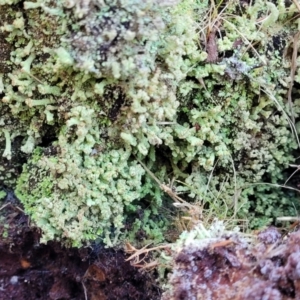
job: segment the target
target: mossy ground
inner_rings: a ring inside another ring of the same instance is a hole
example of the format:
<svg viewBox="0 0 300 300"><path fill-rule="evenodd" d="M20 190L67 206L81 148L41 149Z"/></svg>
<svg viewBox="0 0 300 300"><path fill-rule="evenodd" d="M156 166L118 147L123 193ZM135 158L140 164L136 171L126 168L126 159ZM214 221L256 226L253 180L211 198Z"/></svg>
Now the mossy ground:
<svg viewBox="0 0 300 300"><path fill-rule="evenodd" d="M288 168L298 165L300 99L298 90L300 81L297 67L299 44L299 9L294 3L280 0L273 2L258 0L252 2L228 1L163 1L150 0L74 1L58 0L18 1L0 0L1 9L0 30L1 41L0 88L0 148L2 155L0 162L0 189L14 188L33 224L41 228L43 242L57 240L67 245L80 246L98 240L109 246L121 245L126 239L135 244L168 242L167 232L188 229L198 220L208 223L216 217L233 222L248 229L261 228L275 221L277 217L297 215L299 200L297 182L287 181L291 173Z"/></svg>

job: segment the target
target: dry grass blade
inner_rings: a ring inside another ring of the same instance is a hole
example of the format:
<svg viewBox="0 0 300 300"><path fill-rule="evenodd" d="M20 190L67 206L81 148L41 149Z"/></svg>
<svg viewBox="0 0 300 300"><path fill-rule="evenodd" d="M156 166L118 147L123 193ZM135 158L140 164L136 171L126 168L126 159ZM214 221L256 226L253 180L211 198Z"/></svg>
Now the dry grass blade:
<svg viewBox="0 0 300 300"><path fill-rule="evenodd" d="M295 122L295 118L293 113L292 96L292 90L294 83L295 75L297 68L297 57L299 46L300 31L294 36L293 41L293 49L291 65L290 79L290 83L288 93L288 102L290 110L291 119L294 124ZM298 1L293 1L296 2Z"/></svg>
<svg viewBox="0 0 300 300"><path fill-rule="evenodd" d="M286 185L295 174L300 170L300 166L298 165L290 165L290 167L296 167L296 169L289 177L285 182L284 185Z"/></svg>
<svg viewBox="0 0 300 300"><path fill-rule="evenodd" d="M274 101L274 102L277 106L279 110L283 113L286 118L293 133L296 139L299 150L300 148L300 142L296 127L294 121L293 123L289 116L285 110L281 105L278 100L274 97L273 93L266 88L261 87L261 89L270 99Z"/></svg>
<svg viewBox="0 0 300 300"><path fill-rule="evenodd" d="M126 261L130 261L131 260L136 259L136 262L140 262L144 259L140 259L139 256L142 255L148 255L149 252L158 250L168 248L172 245L170 244L166 244L150 248L146 248L150 245L147 245L140 249L137 249L127 242L125 245L125 252L130 254L131 252L132 254L128 259L127 257Z"/></svg>
<svg viewBox="0 0 300 300"><path fill-rule="evenodd" d="M285 216L283 217L277 217L276 220L278 221L285 222L296 221L300 221L300 217Z"/></svg>
<svg viewBox="0 0 300 300"><path fill-rule="evenodd" d="M293 2L299 11L300 13L300 5L298 1L299 0L293 0Z"/></svg>
<svg viewBox="0 0 300 300"><path fill-rule="evenodd" d="M231 26L240 36L244 43L250 47L260 61L263 67L264 65L265 67L266 63L265 60L264 60L254 47L252 42L248 40L244 34L231 22L224 18L222 18L222 20ZM234 15L233 17L235 17Z"/></svg>
<svg viewBox="0 0 300 300"><path fill-rule="evenodd" d="M9 205L11 205L11 203L7 203L3 205L0 209L0 211Z"/></svg>
<svg viewBox="0 0 300 300"><path fill-rule="evenodd" d="M188 230L189 226L191 228L201 220L203 220L203 208L201 205L197 204L192 204L179 197L172 189L172 188L166 185L161 183L157 177L148 169L144 163L137 159L139 163L143 166L146 171L158 184L162 191L169 195L171 199L175 200L174 201L173 206L180 209L184 211L188 216L186 220L182 220L182 221L184 225L184 222L188 221L188 225L187 226L183 226L184 230Z"/></svg>
<svg viewBox="0 0 300 300"><path fill-rule="evenodd" d="M139 250L137 249L128 242L126 242L125 245L125 252L128 253L134 253Z"/></svg>
<svg viewBox="0 0 300 300"><path fill-rule="evenodd" d="M11 208L16 209L25 214L24 210L22 209L18 206L14 205L11 203L8 203L4 204L4 205L0 207L0 211L7 207L8 206L13 207Z"/></svg>
<svg viewBox="0 0 300 300"><path fill-rule="evenodd" d="M81 281L81 283L83 288L85 299L86 300L88 300L87 291L86 287L83 281Z"/></svg>
<svg viewBox="0 0 300 300"><path fill-rule="evenodd" d="M268 183L258 182L259 183L246 184L245 187L249 186L250 188L250 186L261 185L267 185L279 188L283 188L295 191L299 193L300 193L300 190L292 187L290 186L283 185L277 184Z"/></svg>
<svg viewBox="0 0 300 300"><path fill-rule="evenodd" d="M162 249L169 249L170 245L171 244L166 244L150 248L146 248L150 245L146 245L144 248L138 249L133 246L128 242L126 242L125 245L125 252L132 255L130 257L126 259L126 261L130 261L132 266L143 269L151 270L155 268L159 265L159 261L155 260L149 262L145 261L145 259L151 251L156 251Z"/></svg>
<svg viewBox="0 0 300 300"><path fill-rule="evenodd" d="M146 171L158 184L162 191L166 193L175 201L174 206L177 207L186 207L195 212L201 214L199 207L196 206L189 203L178 196L170 187L166 185L161 183L157 177L149 170L145 164L138 159L137 160L143 167Z"/></svg>
<svg viewBox="0 0 300 300"><path fill-rule="evenodd" d="M151 270L157 267L159 264L157 260L155 260L148 263L138 264L132 264L132 266L143 269L144 270Z"/></svg>

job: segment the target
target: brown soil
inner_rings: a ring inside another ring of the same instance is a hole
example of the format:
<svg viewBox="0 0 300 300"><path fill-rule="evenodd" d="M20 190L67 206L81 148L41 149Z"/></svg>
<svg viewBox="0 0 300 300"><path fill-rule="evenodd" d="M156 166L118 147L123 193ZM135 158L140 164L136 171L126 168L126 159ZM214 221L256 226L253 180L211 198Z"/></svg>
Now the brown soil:
<svg viewBox="0 0 300 300"><path fill-rule="evenodd" d="M28 217L24 215L18 202L12 193L9 193L1 207L0 216L0 300L40 300L66 300L70 299L75 300L109 300L118 299L143 300L160 299L160 291L149 273L143 274L126 262L123 250L106 249L101 245L95 245L79 249L63 247L59 242L51 242L45 245L39 243L40 233L37 229L30 227Z"/></svg>

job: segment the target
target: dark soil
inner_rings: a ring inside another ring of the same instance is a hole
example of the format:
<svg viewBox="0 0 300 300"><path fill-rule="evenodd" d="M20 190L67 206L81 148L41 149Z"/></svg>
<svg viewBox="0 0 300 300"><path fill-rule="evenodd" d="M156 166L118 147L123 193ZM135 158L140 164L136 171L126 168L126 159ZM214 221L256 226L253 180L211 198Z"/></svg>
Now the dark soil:
<svg viewBox="0 0 300 300"><path fill-rule="evenodd" d="M28 217L24 215L20 205L13 195L9 194L0 207L0 300L36 300L40 299L63 300L82 300L86 299L93 300L109 300L118 299L143 300L160 299L160 291L149 273L142 273L125 261L126 258L122 250L105 249L103 245L96 245L79 249L73 248L66 248L57 242L51 242L46 245L39 243L40 235L39 230L30 226Z"/></svg>

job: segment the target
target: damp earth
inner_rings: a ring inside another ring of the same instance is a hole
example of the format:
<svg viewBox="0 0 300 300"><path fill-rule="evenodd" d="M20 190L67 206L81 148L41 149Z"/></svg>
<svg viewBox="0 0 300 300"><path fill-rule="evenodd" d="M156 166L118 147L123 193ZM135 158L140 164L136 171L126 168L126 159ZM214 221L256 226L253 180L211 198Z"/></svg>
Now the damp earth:
<svg viewBox="0 0 300 300"><path fill-rule="evenodd" d="M50 242L46 245L39 243L40 237L40 231L30 226L30 220L24 213L20 204L13 194L9 193L1 206L0 216L1 220L0 231L0 299L13 300L86 300L99 300L128 299L137 300L160 299L161 292L155 281L153 274L142 272L134 267L127 261L123 250L107 249L101 244L96 244L78 249L74 248L66 248L57 242Z"/></svg>

